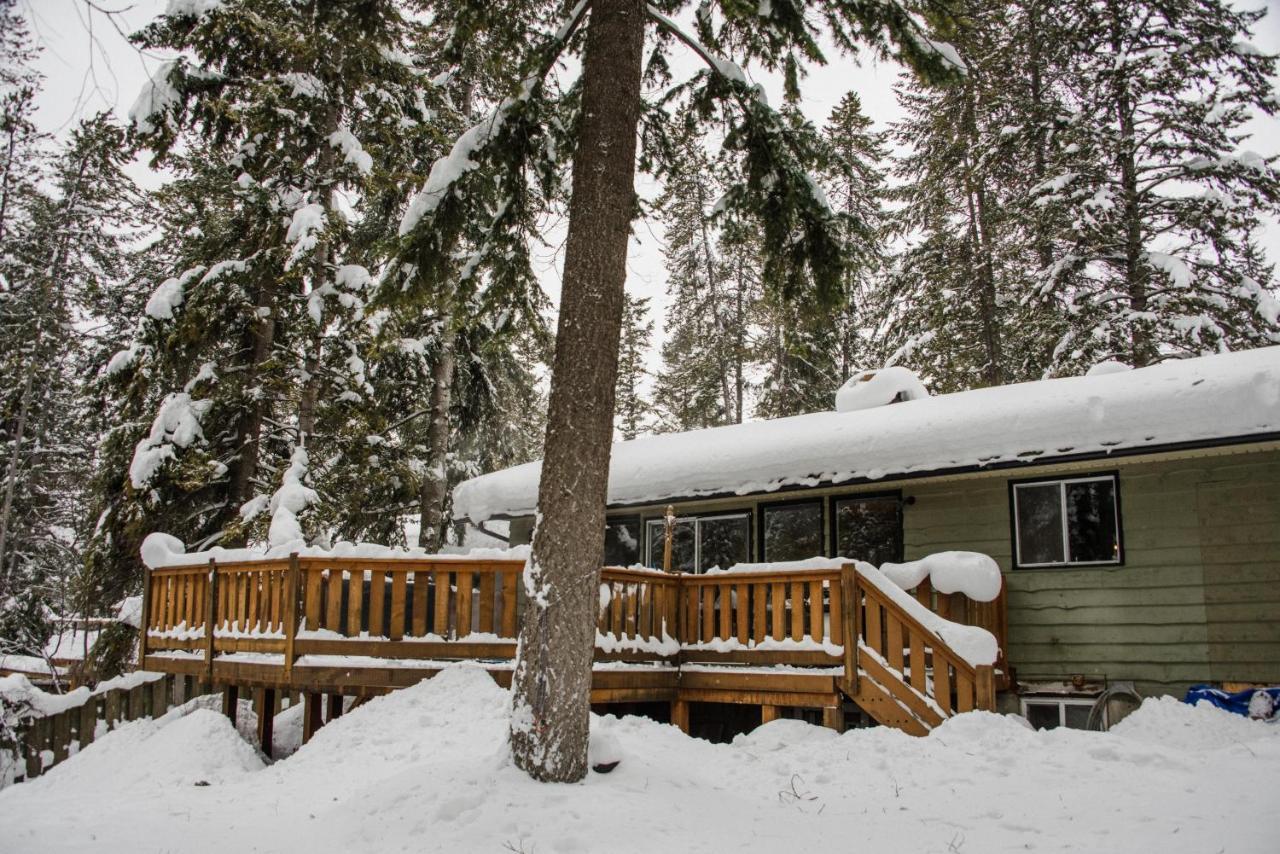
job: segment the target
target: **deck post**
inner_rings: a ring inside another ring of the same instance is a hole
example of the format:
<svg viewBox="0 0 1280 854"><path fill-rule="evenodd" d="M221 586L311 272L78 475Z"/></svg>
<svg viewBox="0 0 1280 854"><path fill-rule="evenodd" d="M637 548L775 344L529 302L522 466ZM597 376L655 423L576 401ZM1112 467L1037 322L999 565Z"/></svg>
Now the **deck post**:
<svg viewBox="0 0 1280 854"><path fill-rule="evenodd" d="M781 718L781 708L775 705L761 704L761 721L762 725Z"/></svg>
<svg viewBox="0 0 1280 854"><path fill-rule="evenodd" d="M150 622L152 573L149 567L143 566L143 573L142 611L140 619L139 640L137 660L139 669L145 669L145 663Z"/></svg>
<svg viewBox="0 0 1280 854"><path fill-rule="evenodd" d="M682 700L673 700L671 703L671 723L679 728L683 733L688 734L690 729L690 725L689 702Z"/></svg>
<svg viewBox="0 0 1280 854"><path fill-rule="evenodd" d="M339 717L343 714L344 697L340 694L329 694L327 721L331 721Z"/></svg>
<svg viewBox="0 0 1280 854"><path fill-rule="evenodd" d="M858 689L858 649L860 640L862 604L857 582L856 565L850 562L841 564L841 603L843 612L839 617L843 623L844 645L844 668L843 689L851 696L857 695Z"/></svg>
<svg viewBox="0 0 1280 854"><path fill-rule="evenodd" d="M975 668L974 689L975 693L975 708L979 710L995 711L994 668L990 665L980 665Z"/></svg>
<svg viewBox="0 0 1280 854"><path fill-rule="evenodd" d="M324 722L322 718L322 695L318 693L309 691L304 693L303 697L304 711L303 744L308 743Z"/></svg>
<svg viewBox="0 0 1280 854"><path fill-rule="evenodd" d="M239 695L238 686L232 684L224 685L223 692L223 712L229 719L233 727L237 724L238 706Z"/></svg>
<svg viewBox="0 0 1280 854"><path fill-rule="evenodd" d="M276 692L274 688L258 688L257 693L258 719L257 734L260 748L265 757L272 758L272 753L274 711Z"/></svg>
<svg viewBox="0 0 1280 854"><path fill-rule="evenodd" d="M285 627L284 676L286 680L291 681L293 664L295 655L295 642L298 623L301 617L298 594L299 556L297 552L290 553L288 573L286 577L285 591L287 606L285 610Z"/></svg>
<svg viewBox="0 0 1280 854"><path fill-rule="evenodd" d="M216 561L213 557L209 559L209 582L206 586L206 595L205 612L206 618L205 659L207 680L212 684L215 646L215 629L217 590L217 580Z"/></svg>
<svg viewBox="0 0 1280 854"><path fill-rule="evenodd" d="M842 704L832 707L823 707L823 726L830 728L839 733L845 731L844 709Z"/></svg>

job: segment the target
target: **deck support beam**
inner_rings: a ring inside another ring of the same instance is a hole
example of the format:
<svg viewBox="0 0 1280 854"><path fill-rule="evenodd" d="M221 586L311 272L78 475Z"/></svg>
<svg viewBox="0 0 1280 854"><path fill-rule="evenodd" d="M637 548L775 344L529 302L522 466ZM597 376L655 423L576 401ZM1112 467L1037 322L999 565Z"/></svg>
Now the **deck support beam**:
<svg viewBox="0 0 1280 854"><path fill-rule="evenodd" d="M679 728L683 733L688 734L690 730L690 717L689 702L681 700L676 700L671 702L670 706L671 716L671 723Z"/></svg>
<svg viewBox="0 0 1280 854"><path fill-rule="evenodd" d="M262 753L268 758L272 758L272 751L274 712L277 691L273 688L258 688L257 693L258 719L257 736Z"/></svg>
<svg viewBox="0 0 1280 854"><path fill-rule="evenodd" d="M343 703L344 697L340 694L329 694L327 721L331 721L341 716L343 712Z"/></svg>
<svg viewBox="0 0 1280 854"><path fill-rule="evenodd" d="M228 717L233 727L236 725L237 719L239 692L238 686L234 684L226 684L223 689L223 702L222 706L223 714Z"/></svg>
<svg viewBox="0 0 1280 854"><path fill-rule="evenodd" d="M304 711L303 744L308 743L324 722L322 718L322 695L315 692L307 692L303 695Z"/></svg>
<svg viewBox="0 0 1280 854"><path fill-rule="evenodd" d="M830 728L839 733L845 731L845 718L843 705L832 707L823 707L823 726Z"/></svg>
<svg viewBox="0 0 1280 854"><path fill-rule="evenodd" d="M774 705L766 705L761 705L761 721L762 725L781 718L781 707Z"/></svg>

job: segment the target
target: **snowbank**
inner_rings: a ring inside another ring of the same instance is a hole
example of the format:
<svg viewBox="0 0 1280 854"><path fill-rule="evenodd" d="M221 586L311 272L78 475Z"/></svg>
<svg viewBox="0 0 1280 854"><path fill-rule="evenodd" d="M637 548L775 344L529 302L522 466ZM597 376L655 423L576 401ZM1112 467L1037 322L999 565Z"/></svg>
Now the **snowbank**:
<svg viewBox="0 0 1280 854"><path fill-rule="evenodd" d="M974 390L852 412L828 412L644 438L613 446L608 499L611 504L637 504L723 493L763 493L789 486L814 486L1012 462L1030 463L1069 454L1108 453L1175 443L1240 437L1280 430L1280 346L1164 363L1126 372L1056 379ZM539 461L468 480L454 490L454 513L478 523L496 515L520 516L534 513L541 467Z"/></svg>
<svg viewBox="0 0 1280 854"><path fill-rule="evenodd" d="M38 781L0 791L0 849L17 852L135 852L141 840L160 840L186 854L225 852L229 839L250 840L253 851L347 854L367 850L578 852L756 852L827 850L834 840L855 840L866 850L926 852L1071 851L1271 854L1280 827L1273 786L1280 750L1276 737L1195 749L1117 734L1030 730L1020 719L986 713L959 715L924 739L883 728L836 733L793 720L777 720L724 745L687 737L673 727L638 718L593 719L593 730L607 735L609 755L622 757L618 769L571 786L536 784L512 766L506 747L509 695L477 669L460 665L425 683L370 701L326 726L293 756L265 768L222 718L204 710L177 721L135 723L106 736ZM1217 730L1216 717L1190 722L1195 731Z"/></svg>
<svg viewBox="0 0 1280 854"><path fill-rule="evenodd" d="M1211 750L1263 740L1280 745L1280 718L1270 722L1251 719L1225 711L1205 702L1191 705L1172 697L1147 697L1140 707L1111 728L1110 732L1123 738L1150 744L1160 744L1186 751Z"/></svg>

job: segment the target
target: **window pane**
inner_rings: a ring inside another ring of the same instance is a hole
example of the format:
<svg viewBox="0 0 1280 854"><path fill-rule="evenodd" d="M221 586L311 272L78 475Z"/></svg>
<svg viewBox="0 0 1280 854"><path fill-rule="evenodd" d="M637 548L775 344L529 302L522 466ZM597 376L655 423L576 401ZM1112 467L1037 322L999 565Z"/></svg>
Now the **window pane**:
<svg viewBox="0 0 1280 854"><path fill-rule="evenodd" d="M887 561L900 561L902 557L902 537L900 503L896 497L845 498L835 502L836 530L836 556L867 561L877 566Z"/></svg>
<svg viewBox="0 0 1280 854"><path fill-rule="evenodd" d="M763 518L764 558L769 561L784 561L805 559L823 554L822 506L820 502L763 508Z"/></svg>
<svg viewBox="0 0 1280 854"><path fill-rule="evenodd" d="M1015 486L1019 560L1020 564L1043 564L1064 562L1063 548L1060 485L1056 483Z"/></svg>
<svg viewBox="0 0 1280 854"><path fill-rule="evenodd" d="M740 516L706 519L699 519L700 553L699 572L716 567L727 569L735 564L750 561L750 517L744 514Z"/></svg>
<svg viewBox="0 0 1280 854"><path fill-rule="evenodd" d="M1083 704L1065 704L1063 708L1066 727L1076 729L1087 729L1088 721L1092 706Z"/></svg>
<svg viewBox="0 0 1280 854"><path fill-rule="evenodd" d="M609 519L606 524L604 565L628 567L640 562L640 521L638 517L627 519Z"/></svg>
<svg viewBox="0 0 1280 854"><path fill-rule="evenodd" d="M1028 703L1026 707L1026 715L1027 719L1035 729L1054 729L1060 725L1060 706L1055 703Z"/></svg>
<svg viewBox="0 0 1280 854"><path fill-rule="evenodd" d="M1066 484L1069 551L1071 562L1102 562L1119 560L1119 549L1116 520L1115 481L1104 480L1070 483Z"/></svg>
<svg viewBox="0 0 1280 854"><path fill-rule="evenodd" d="M675 524L673 534L672 559L671 569L691 573L694 569L695 523L693 519L678 519ZM663 569L665 534L664 521L651 519L648 523L649 541L649 567Z"/></svg>

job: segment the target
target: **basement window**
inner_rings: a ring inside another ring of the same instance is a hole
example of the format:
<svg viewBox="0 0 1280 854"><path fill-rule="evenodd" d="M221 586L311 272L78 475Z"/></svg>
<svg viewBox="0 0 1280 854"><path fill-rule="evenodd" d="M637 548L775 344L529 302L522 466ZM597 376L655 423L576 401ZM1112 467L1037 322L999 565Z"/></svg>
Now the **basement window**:
<svg viewBox="0 0 1280 854"><path fill-rule="evenodd" d="M1117 478L1114 474L1065 479L1011 484L1012 509L1016 563L1019 568L1035 568L1098 565L1119 565L1122 561L1121 530Z"/></svg>
<svg viewBox="0 0 1280 854"><path fill-rule="evenodd" d="M1040 697L1025 697L1021 700L1022 714L1035 729L1040 730L1062 728L1078 729L1083 730L1088 728L1088 722L1095 700L1090 698ZM1100 725L1103 730L1107 730L1106 706L1100 711L1101 717Z"/></svg>

